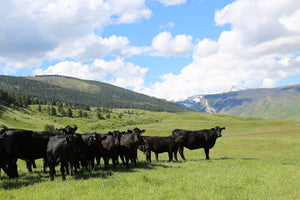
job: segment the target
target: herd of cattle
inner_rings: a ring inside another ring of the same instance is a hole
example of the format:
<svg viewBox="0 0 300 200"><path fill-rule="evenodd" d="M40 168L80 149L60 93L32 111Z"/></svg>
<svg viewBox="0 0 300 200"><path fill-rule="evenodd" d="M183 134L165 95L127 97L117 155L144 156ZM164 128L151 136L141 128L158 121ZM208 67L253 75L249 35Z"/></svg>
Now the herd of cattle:
<svg viewBox="0 0 300 200"><path fill-rule="evenodd" d="M44 171L45 174L47 165L50 170L50 180L54 180L55 168L60 162L60 169L63 180L65 180L65 171L72 175L74 168L75 174L80 166L89 170L94 169L95 159L100 167L100 158L103 158L106 169L111 158L114 168L118 163L119 156L124 166L129 169L129 160L136 166L137 156L137 148L146 154L146 160L151 162L151 150L155 153L157 162L159 153L168 152L169 157L169 161L173 161L173 155L177 162L177 150L185 161L183 153L183 148L193 149L204 148L206 159L209 159L209 149L214 146L217 138L222 136L221 132L225 129L218 126L214 128L195 131L176 129L173 131L171 136L165 137L141 136L145 131L138 128L121 132L119 131L108 132L107 134L93 133L86 133L82 134L76 133L77 127L73 128L69 126L65 127L66 128L47 131L35 131L19 129L10 129L4 128L0 133L0 168L11 178L18 177L17 164L18 159L25 160L28 171L32 172L31 166L35 167L35 160L43 157Z"/></svg>

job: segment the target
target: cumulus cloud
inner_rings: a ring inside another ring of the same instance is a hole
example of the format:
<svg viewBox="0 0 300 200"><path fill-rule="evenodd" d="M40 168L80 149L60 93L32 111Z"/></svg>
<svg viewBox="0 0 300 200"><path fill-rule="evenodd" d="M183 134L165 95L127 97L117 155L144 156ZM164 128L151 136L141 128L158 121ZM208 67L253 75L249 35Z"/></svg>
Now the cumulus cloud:
<svg viewBox="0 0 300 200"><path fill-rule="evenodd" d="M171 6L178 5L186 3L186 0L158 0L159 2L166 6Z"/></svg>
<svg viewBox="0 0 300 200"><path fill-rule="evenodd" d="M75 41L70 40L63 42L60 46L56 48L48 54L51 59L62 59L67 57L71 57L81 62L93 60L103 57L107 55L111 55L117 57L129 57L134 55L138 55L143 53L149 51L149 47L139 47L131 46L129 41L127 37L113 35L107 38L103 38L99 36L92 34L79 39Z"/></svg>
<svg viewBox="0 0 300 200"><path fill-rule="evenodd" d="M274 87L277 82L286 77L300 72L300 36L299 32L300 12L300 1L294 0L280 1L264 0L266 1L246 0L238 0L215 12L215 21L217 25L222 26L226 24L231 24L231 29L221 33L219 38L216 42L209 39L204 39L198 42L194 50L192 63L183 68L178 75L170 74L166 74L161 77L162 81L156 83L150 87L143 90L147 94L163 98L172 99L181 99L192 95L222 92L233 86L248 87ZM174 40L169 33L165 32L156 37L151 46L163 55L170 55L172 50L168 48Z"/></svg>
<svg viewBox="0 0 300 200"><path fill-rule="evenodd" d="M188 35L183 35L185 34L175 36L175 38L173 38L171 34L166 31L159 34L155 37L153 38L152 45L153 53L152 51L151 55L158 56L164 56L168 57L173 56L186 56L192 51L193 47L192 40L192 36Z"/></svg>
<svg viewBox="0 0 300 200"><path fill-rule="evenodd" d="M65 61L55 64L57 65L49 66L46 70L38 69L34 71L34 75L47 75L51 74L56 75L62 75L76 77L83 79L94 80L98 80L116 85L122 87L131 87L137 91L144 87L144 78L145 74L148 70L147 68L143 68L132 63L127 63L122 59L118 59L111 61L106 61L101 59L97 59L91 64L83 64L79 62L73 61Z"/></svg>
<svg viewBox="0 0 300 200"><path fill-rule="evenodd" d="M97 36L91 37L96 31L101 31L106 25L113 24L131 23L151 17L151 10L145 6L145 0L124 1L116 0L103 1L87 0L70 0L66 1L62 0L24 1L0 0L0 20L1 26L6 28L0 28L0 62L7 63L8 66L27 67L39 66L43 60L49 56L54 58L61 57L71 57L75 55L80 59L93 58L98 55L102 55L111 53L123 55L130 55L139 51L138 47L131 47L127 45L125 52L119 48L113 47L108 44L101 44L100 39L104 43L105 38L100 38L96 39ZM69 50L68 47L73 47L80 44L86 40L88 41L90 46L84 45L84 48L74 49ZM116 36L116 40L127 42L125 38L120 38ZM110 42L114 38L109 38ZM59 56L58 57L58 53L63 53Z"/></svg>

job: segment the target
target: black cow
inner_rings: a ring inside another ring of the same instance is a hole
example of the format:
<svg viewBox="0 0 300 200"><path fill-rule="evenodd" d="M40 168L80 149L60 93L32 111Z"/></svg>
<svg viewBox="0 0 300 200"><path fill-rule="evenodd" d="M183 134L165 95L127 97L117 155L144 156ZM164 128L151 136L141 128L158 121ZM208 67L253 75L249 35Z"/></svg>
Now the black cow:
<svg viewBox="0 0 300 200"><path fill-rule="evenodd" d="M120 146L119 153L123 163L126 167L127 168L129 168L129 160L134 163L135 167L136 165L137 153L137 149L139 145L143 144L143 140L141 136L145 131L146 130L141 130L138 128L136 128L132 130L127 130L127 132L122 132L121 135L120 142ZM124 156L125 158L125 163L124 160Z"/></svg>
<svg viewBox="0 0 300 200"><path fill-rule="evenodd" d="M103 157L103 158L106 170L107 169L109 164L109 160L112 159L113 167L116 167L118 155L118 151L120 144L120 136L119 131L115 131L105 134L98 134L102 137L106 137L102 140L101 139L101 144L103 148L96 157L97 163L100 168L100 158Z"/></svg>
<svg viewBox="0 0 300 200"><path fill-rule="evenodd" d="M156 161L158 161L158 155L159 153L168 152L169 158L169 162L172 162L173 160L173 152L177 151L178 149L178 145L183 142L183 140L181 136L176 137L176 139L175 140L173 136L164 137L160 137L154 136L156 137L148 136L143 136L144 145L138 146L141 148L138 148L146 153L146 160L151 162L151 151L153 151L154 152L156 157ZM178 160L176 159L175 159L176 161Z"/></svg>
<svg viewBox="0 0 300 200"><path fill-rule="evenodd" d="M73 167L77 168L78 162L82 157L81 156L85 147L85 145L80 134L75 134L73 135L58 135L50 137L49 141L47 145L47 158L50 170L50 180L52 181L54 180L55 170L55 166L59 164L60 162L61 166L60 169L63 181L64 179L65 181L65 168L71 167L70 168L70 175L72 175L72 169Z"/></svg>
<svg viewBox="0 0 300 200"><path fill-rule="evenodd" d="M183 137L183 142L179 145L178 149L181 156L183 160L186 160L183 153L183 147L185 147L191 150L202 148L204 148L204 149L207 161L209 158L209 149L211 149L215 144L217 138L222 136L221 132L223 131L221 130L225 130L225 127L221 128L218 125L217 127L209 129L200 130L194 131L178 129L175 129L172 133L173 137L175 138L179 137ZM175 159L177 159L177 150L175 153Z"/></svg>
<svg viewBox="0 0 300 200"><path fill-rule="evenodd" d="M24 160L27 162L34 163L35 158L36 159L42 158L46 159L46 150L49 139L52 135L63 134L70 134L74 133L78 127L72 128L68 126L66 128L49 131L45 131L37 132L29 130L17 129L6 129L1 131L3 139L3 151L7 158L7 162L6 167L12 169L7 170L13 170L17 167L16 163L19 158ZM14 175L10 176L11 178L18 177L18 173ZM31 166L28 163L27 166Z"/></svg>
<svg viewBox="0 0 300 200"><path fill-rule="evenodd" d="M86 146L85 153L85 157L83 161L82 159L82 166L89 170L94 169L94 160L97 155L101 154L102 150L103 152L103 147L101 143L101 141L106 139L108 137L106 136L101 136L100 134L94 133L85 133L81 135L81 136Z"/></svg>
<svg viewBox="0 0 300 200"><path fill-rule="evenodd" d="M4 150L3 143L5 135L1 135L0 133L0 171L1 173L1 168L10 178L14 178L18 176L17 167L17 166L10 163L9 162L8 158Z"/></svg>

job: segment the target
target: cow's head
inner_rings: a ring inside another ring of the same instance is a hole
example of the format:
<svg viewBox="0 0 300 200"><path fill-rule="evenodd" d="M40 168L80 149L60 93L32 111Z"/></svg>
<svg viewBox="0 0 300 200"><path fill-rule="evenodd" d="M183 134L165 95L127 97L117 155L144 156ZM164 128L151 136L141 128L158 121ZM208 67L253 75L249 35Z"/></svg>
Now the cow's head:
<svg viewBox="0 0 300 200"><path fill-rule="evenodd" d="M73 134L75 135L68 135L66 138L67 143L70 147L72 150L73 151L79 153L77 152L81 152L84 147L84 143L80 135L79 135Z"/></svg>
<svg viewBox="0 0 300 200"><path fill-rule="evenodd" d="M67 126L63 129L65 134L70 135L76 134L75 133L78 128L79 127L74 126L76 127L73 128L68 125L69 126Z"/></svg>
<svg viewBox="0 0 300 200"><path fill-rule="evenodd" d="M216 127L212 129L212 130L216 132L217 136L218 137L222 137L222 136L221 132L226 129L225 128L225 127L222 128L218 126L216 126Z"/></svg>
<svg viewBox="0 0 300 200"><path fill-rule="evenodd" d="M136 127L137 128L135 128L132 130L128 130L128 132L133 134L133 140L134 144L139 145L143 144L144 142L144 141L141 135L146 131L144 129L142 130Z"/></svg>
<svg viewBox="0 0 300 200"><path fill-rule="evenodd" d="M5 173L10 177L8 178L16 178L20 175L18 175L17 166L16 164L3 163L2 162L1 167Z"/></svg>
<svg viewBox="0 0 300 200"><path fill-rule="evenodd" d="M172 136L174 140L175 144L182 144L184 141L184 135L183 134L179 134L177 135L172 135Z"/></svg>
<svg viewBox="0 0 300 200"><path fill-rule="evenodd" d="M120 146L120 141L121 133L118 131L112 131L114 132L109 132L108 135L111 135L111 139L112 141L114 146Z"/></svg>

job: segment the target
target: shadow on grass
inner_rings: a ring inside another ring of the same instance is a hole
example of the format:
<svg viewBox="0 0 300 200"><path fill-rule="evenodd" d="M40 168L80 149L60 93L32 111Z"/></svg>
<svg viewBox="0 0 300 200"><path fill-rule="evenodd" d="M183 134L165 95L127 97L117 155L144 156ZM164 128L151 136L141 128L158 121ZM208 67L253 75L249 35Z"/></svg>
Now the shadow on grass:
<svg viewBox="0 0 300 200"><path fill-rule="evenodd" d="M78 173L72 176L75 180L95 178L106 179L111 177L115 173L132 173L137 172L141 169L146 169L151 170L159 167L166 168L172 167L165 164L164 165L164 161L157 162L153 162L139 161L136 167L130 163L129 165L129 169L126 168L121 164L114 168L110 165L108 169L102 169L94 170L90 171L83 169L78 170ZM39 183L46 182L50 181L49 173L45 174L40 170L35 170L32 174L27 172L19 173L19 178L15 178L11 179L2 172L0 175L0 188L7 190L12 190L33 185ZM54 179L61 179L61 174L58 165L56 168L56 174ZM65 176L68 177L69 175Z"/></svg>
<svg viewBox="0 0 300 200"><path fill-rule="evenodd" d="M192 162L207 161L212 161L217 160L215 161L222 160L259 160L256 158L239 158L225 157L222 157L218 158L212 158L208 160L204 159L188 159L185 161L182 162L187 162L191 161Z"/></svg>
<svg viewBox="0 0 300 200"><path fill-rule="evenodd" d="M49 174L44 174L41 172L34 172L33 174L25 173L19 175L19 178L10 178L2 173L0 179L0 188L2 188L6 190L17 189L23 187L24 187L49 180Z"/></svg>

